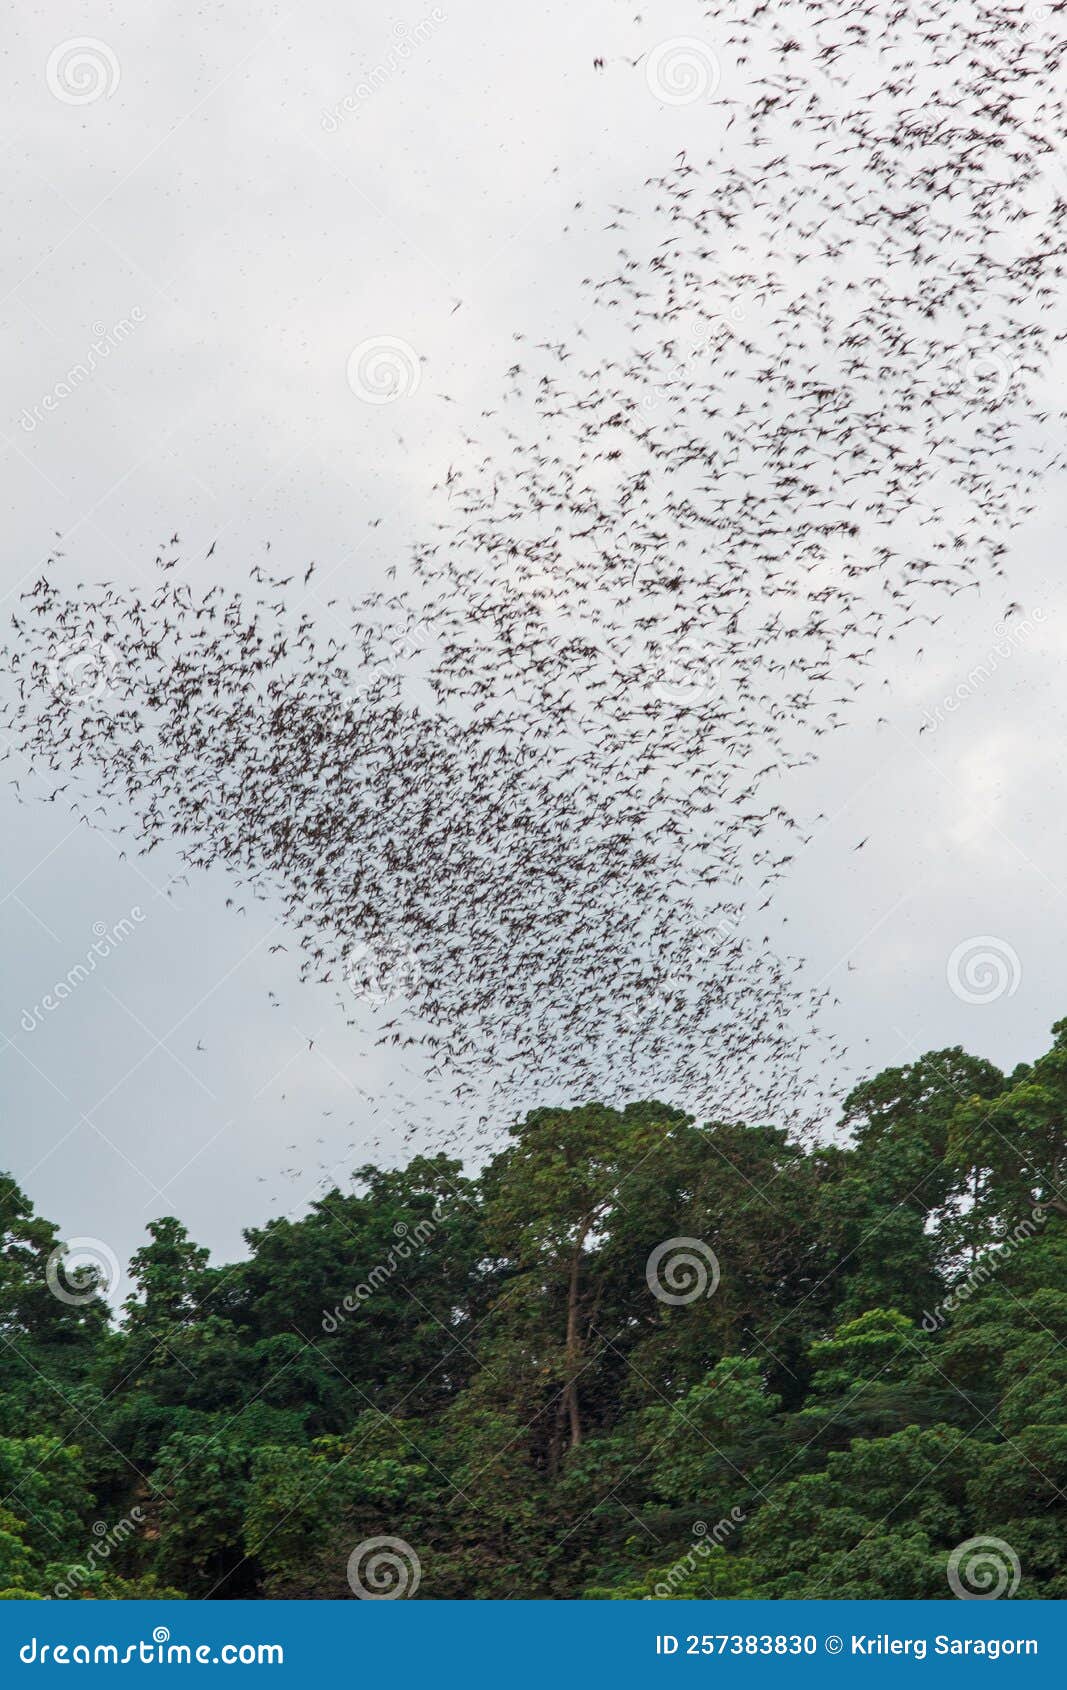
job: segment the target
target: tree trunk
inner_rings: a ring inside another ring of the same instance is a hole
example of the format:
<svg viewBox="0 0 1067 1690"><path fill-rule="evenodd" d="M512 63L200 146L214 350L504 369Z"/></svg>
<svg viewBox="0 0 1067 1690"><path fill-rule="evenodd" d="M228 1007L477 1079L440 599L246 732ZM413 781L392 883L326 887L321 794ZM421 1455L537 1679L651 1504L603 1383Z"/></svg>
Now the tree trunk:
<svg viewBox="0 0 1067 1690"><path fill-rule="evenodd" d="M567 1381L564 1396L570 1432L570 1447L575 1449L581 1442L582 1433L580 1409L576 1380L580 1350L579 1319L580 1262L587 1229L583 1227L572 1256L568 1294L566 1352Z"/></svg>

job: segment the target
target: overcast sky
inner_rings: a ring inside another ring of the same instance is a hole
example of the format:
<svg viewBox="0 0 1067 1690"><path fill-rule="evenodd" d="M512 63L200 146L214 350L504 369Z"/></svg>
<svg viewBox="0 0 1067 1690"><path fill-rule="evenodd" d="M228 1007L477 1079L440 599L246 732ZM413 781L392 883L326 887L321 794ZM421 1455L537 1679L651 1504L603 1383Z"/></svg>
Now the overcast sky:
<svg viewBox="0 0 1067 1690"><path fill-rule="evenodd" d="M12 20L0 294L5 348L3 615L57 544L73 580L147 581L158 542L177 530L191 556L218 542L209 570L241 577L269 539L276 562L319 562L319 598L370 591L432 519L431 494L469 417L495 401L519 331L550 339L588 310L580 282L616 250L606 209L700 136L701 102L665 104L630 60L677 36L716 45L702 6L589 3L500 8L479 0L357 9L330 1L251 9L226 0L199 8L53 4ZM217 875L165 892L176 861L121 859L110 835L75 825L61 806L22 802L0 786L4 1145L1 1160L68 1237L100 1238L124 1262L153 1214L176 1212L219 1257L240 1250L240 1227L301 1208L319 1181L373 1155L392 1159L433 1139L404 1136L394 1098L418 1083L342 1018L331 992L302 986L269 916ZM797 860L779 903L786 942L842 1000L833 1020L853 1050L851 1076L957 1042L1006 1066L1038 1055L1067 1003L1059 955L1067 877L1062 851L1065 619L1060 563L1065 487L1054 483L1013 545L1010 585L955 597L913 650L889 649L847 731L823 738L820 765L793 778L791 803L829 818ZM352 348L383 335L405 342L421 358L418 391L390 406L366 403L346 378ZM44 998L122 923L91 975L50 1011ZM971 953L987 951L992 970L969 972Z"/></svg>

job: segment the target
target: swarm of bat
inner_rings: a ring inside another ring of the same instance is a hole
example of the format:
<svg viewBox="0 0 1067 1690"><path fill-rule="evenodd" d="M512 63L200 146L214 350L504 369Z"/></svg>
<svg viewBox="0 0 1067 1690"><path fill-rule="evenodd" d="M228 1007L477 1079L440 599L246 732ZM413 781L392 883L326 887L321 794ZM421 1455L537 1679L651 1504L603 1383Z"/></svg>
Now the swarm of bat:
<svg viewBox="0 0 1067 1690"><path fill-rule="evenodd" d="M611 212L624 240L614 273L589 282L589 316L569 341L527 333L479 444L458 441L435 533L417 548L407 587L351 605L344 641L323 627L310 570L193 590L174 546L163 549L153 589L67 589L51 565L23 596L9 658L15 682L3 724L16 749L42 770L72 771L76 808L127 816L142 849L175 840L189 866L218 865L276 904L301 941L304 971L375 1007L380 1037L423 1051L433 1071L467 1083L488 1068L512 1091L634 1094L646 1086L720 1115L746 1112L794 1121L811 1103L810 1071L824 1013L798 962L777 957L761 914L809 831L778 798L783 773L817 756L819 737L843 725L874 652L1002 571L1008 540L1055 460L1045 381L1067 255L1063 8L859 0L844 12L795 0L709 13L708 38L734 70L707 105L707 155L682 154Z"/></svg>

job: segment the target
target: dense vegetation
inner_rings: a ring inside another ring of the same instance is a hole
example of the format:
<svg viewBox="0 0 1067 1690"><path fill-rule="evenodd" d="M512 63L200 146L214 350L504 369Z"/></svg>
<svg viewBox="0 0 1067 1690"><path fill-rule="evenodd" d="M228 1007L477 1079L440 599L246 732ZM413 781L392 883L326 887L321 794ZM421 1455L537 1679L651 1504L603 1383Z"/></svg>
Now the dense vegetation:
<svg viewBox="0 0 1067 1690"><path fill-rule="evenodd" d="M1009 1076L955 1048L861 1084L846 1101L847 1143L802 1147L771 1126L696 1123L661 1104L535 1111L476 1178L444 1156L418 1158L398 1172L363 1167L351 1192L332 1191L303 1218L249 1230L247 1260L216 1268L175 1219L155 1220L131 1268L135 1289L117 1326L89 1282L65 1302L47 1284L58 1235L9 1180L0 1187L0 1587L10 1596L350 1596L349 1556L369 1538L398 1538L419 1559L422 1597L830 1596L943 1597L952 1549L979 1534L1004 1540L1021 1567L1018 1596L1067 1597L1067 1203L1060 1194L1067 1153L1067 1022L1058 1024L1051 1052Z"/></svg>

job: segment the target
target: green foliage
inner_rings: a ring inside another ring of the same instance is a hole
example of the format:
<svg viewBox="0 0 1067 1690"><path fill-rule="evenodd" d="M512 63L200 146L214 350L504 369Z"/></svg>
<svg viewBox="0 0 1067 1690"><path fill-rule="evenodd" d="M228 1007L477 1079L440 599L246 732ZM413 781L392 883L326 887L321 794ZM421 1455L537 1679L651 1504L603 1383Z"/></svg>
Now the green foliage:
<svg viewBox="0 0 1067 1690"><path fill-rule="evenodd" d="M533 1111L475 1178L445 1156L419 1156L403 1169L362 1168L300 1217L249 1230L245 1260L216 1267L173 1216L153 1221L130 1266L134 1291L115 1322L90 1278L74 1304L55 1296L48 1280L62 1240L10 1180L0 1181L0 1598L351 1597L350 1562L384 1540L386 1555L418 1557L405 1582L419 1598L945 1597L952 1555L972 1537L1000 1538L1018 1562L1018 1595L1064 1599L1067 1577L1067 1023L1058 1024L1052 1051L1009 1077L958 1049L936 1052L858 1085L845 1104L846 1144L799 1145L772 1125L695 1121L656 1101ZM669 1243L707 1271L675 1281L652 1265Z"/></svg>

